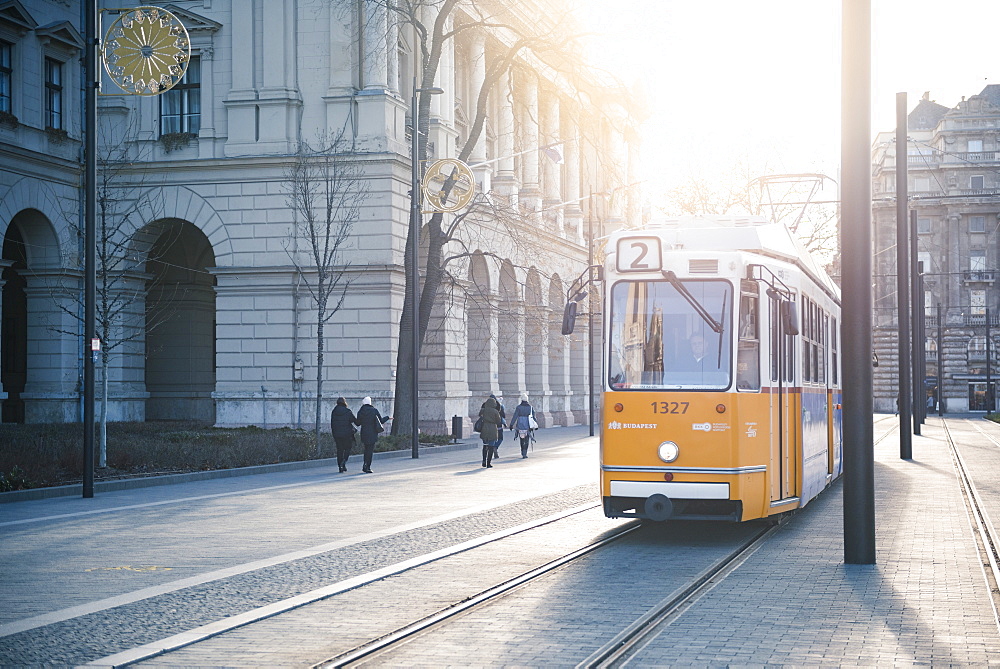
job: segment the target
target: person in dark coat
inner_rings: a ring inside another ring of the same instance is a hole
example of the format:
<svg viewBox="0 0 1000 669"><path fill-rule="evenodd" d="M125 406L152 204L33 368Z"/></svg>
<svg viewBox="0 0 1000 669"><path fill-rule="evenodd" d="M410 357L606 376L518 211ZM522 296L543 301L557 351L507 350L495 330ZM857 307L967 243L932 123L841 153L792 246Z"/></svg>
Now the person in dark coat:
<svg viewBox="0 0 1000 669"><path fill-rule="evenodd" d="M533 438L532 430L530 426L530 417L534 415L533 409L528 402L527 394L523 392L520 396L520 402L515 409L510 420L509 428L516 431L520 440L521 452L522 458L527 458L528 445Z"/></svg>
<svg viewBox="0 0 1000 669"><path fill-rule="evenodd" d="M480 434L483 444L483 456L482 467L491 468L494 454L493 445L496 442L501 420L497 402L492 396L486 402L478 415L483 418L483 425Z"/></svg>
<svg viewBox="0 0 1000 669"><path fill-rule="evenodd" d="M383 431L383 425L391 419L391 417L382 417L378 410L373 407L371 397L365 397L357 415L357 423L361 428L361 439L364 449L363 473L371 473L371 463L378 434Z"/></svg>
<svg viewBox="0 0 1000 669"><path fill-rule="evenodd" d="M354 414L349 408L344 397L339 397L331 415L331 431L336 444L339 472L347 472L346 465L354 445L357 431L354 425L360 425Z"/></svg>
<svg viewBox="0 0 1000 669"><path fill-rule="evenodd" d="M503 440L503 427L506 421L506 416L504 407L500 398L497 398L495 394L490 394L490 397L496 401L500 417L500 421L498 429L497 439L492 444L494 459L499 459L498 449ZM485 401L481 408L485 408L486 404Z"/></svg>

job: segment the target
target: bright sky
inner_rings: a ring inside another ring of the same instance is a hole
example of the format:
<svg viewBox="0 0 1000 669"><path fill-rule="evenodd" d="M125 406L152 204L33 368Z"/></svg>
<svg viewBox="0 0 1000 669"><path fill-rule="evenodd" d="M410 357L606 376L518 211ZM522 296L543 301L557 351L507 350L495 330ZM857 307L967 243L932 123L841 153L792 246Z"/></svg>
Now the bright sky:
<svg viewBox="0 0 1000 669"><path fill-rule="evenodd" d="M643 156L649 195L673 187L692 175L711 178L712 174L729 172L736 163L748 164L757 173L821 172L836 178L840 160L840 35L841 3L837 0L616 0L584 0L585 26L595 33L595 64L614 72L628 84L644 85L652 115L644 126ZM872 132L894 131L896 92L907 91L910 110L927 90L932 100L949 107L978 92L988 83L1000 83L1000 59L996 47L996 26L1000 25L1000 0L871 0L873 17Z"/></svg>

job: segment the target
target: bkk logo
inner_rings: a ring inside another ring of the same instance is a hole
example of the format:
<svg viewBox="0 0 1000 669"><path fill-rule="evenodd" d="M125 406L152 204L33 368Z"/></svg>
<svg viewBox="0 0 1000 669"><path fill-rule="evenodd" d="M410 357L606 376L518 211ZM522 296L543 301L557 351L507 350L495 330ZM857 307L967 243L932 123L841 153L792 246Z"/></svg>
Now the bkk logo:
<svg viewBox="0 0 1000 669"><path fill-rule="evenodd" d="M703 431L708 432L712 431L712 427L711 423L692 423L692 429L698 431Z"/></svg>

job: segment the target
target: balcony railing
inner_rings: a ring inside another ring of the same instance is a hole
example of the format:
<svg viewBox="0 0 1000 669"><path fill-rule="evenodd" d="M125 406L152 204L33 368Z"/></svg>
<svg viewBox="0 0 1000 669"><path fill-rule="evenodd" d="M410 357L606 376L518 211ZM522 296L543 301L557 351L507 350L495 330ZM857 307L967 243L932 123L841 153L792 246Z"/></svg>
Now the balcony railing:
<svg viewBox="0 0 1000 669"><path fill-rule="evenodd" d="M993 284L996 277L996 272L992 271L974 270L964 271L962 278L963 283L982 283Z"/></svg>

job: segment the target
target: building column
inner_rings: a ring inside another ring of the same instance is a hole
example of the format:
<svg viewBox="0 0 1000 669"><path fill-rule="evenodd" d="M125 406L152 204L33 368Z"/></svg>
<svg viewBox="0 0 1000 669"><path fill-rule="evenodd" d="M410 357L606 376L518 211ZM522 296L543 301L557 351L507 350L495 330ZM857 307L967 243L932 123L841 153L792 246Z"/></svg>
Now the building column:
<svg viewBox="0 0 1000 669"><path fill-rule="evenodd" d="M541 194L539 184L539 162L538 91L537 81L531 73L519 78L519 88L521 92L521 110L519 127L521 160L521 186L519 196L519 202L533 224L538 224L537 214L541 209Z"/></svg>
<svg viewBox="0 0 1000 669"><path fill-rule="evenodd" d="M0 259L0 277L2 276L3 271L15 264L13 260ZM0 312L2 315L3 298L3 288L6 284L6 280L0 278ZM8 395L5 388L0 385L0 402L7 399ZM2 337L0 337L0 357L1 359L3 354L2 343Z"/></svg>
<svg viewBox="0 0 1000 669"><path fill-rule="evenodd" d="M259 123L257 147L257 154L276 153L285 154L294 152L296 148L299 112L303 101L297 87L297 51L296 36L297 24L294 0L270 0L262 4L265 29L263 33L262 85L258 92Z"/></svg>
<svg viewBox="0 0 1000 669"><path fill-rule="evenodd" d="M477 30L471 37L469 46L470 68L470 85L472 98L470 102L470 122L474 121L477 112L475 107L478 96L484 85L486 73L486 60L485 35ZM486 193L492 191L491 176L494 166L492 164L472 167L479 192ZM478 165L486 161L487 157L486 144L486 123L473 147L469 160L469 165Z"/></svg>
<svg viewBox="0 0 1000 669"><path fill-rule="evenodd" d="M387 10L385 6L380 3L363 3L366 10L362 29L363 43L363 59L362 71L364 78L363 87L365 91L385 92L388 88L388 70L387 43L389 31Z"/></svg>
<svg viewBox="0 0 1000 669"><path fill-rule="evenodd" d="M20 396L24 403L25 423L56 423L77 422L81 421L80 389L79 384L81 363L78 337L53 336L53 329L68 332L79 331L80 323L74 316L64 312L59 305L73 305L79 302L82 276L68 274L62 270L47 272L43 270L31 270L24 273L26 284L24 290L27 302L27 340L28 344L25 387Z"/></svg>
<svg viewBox="0 0 1000 669"><path fill-rule="evenodd" d="M542 207L545 211L544 218L547 228L562 234L564 230L562 200L561 165L556 156L563 156L564 145L560 144L560 104L558 95L548 91L543 97L542 116L542 137L540 146L556 145L542 152L545 156L538 158L542 165L543 193Z"/></svg>
<svg viewBox="0 0 1000 669"><path fill-rule="evenodd" d="M502 76L496 89L498 116L496 129L498 154L493 181L493 190L511 205L516 204L517 186L515 175L515 148L514 133L515 127L513 101L512 78L509 72Z"/></svg>
<svg viewBox="0 0 1000 669"><path fill-rule="evenodd" d="M572 241L581 245L585 243L583 225L583 211L581 205L580 178L580 165L581 159L579 126L570 110L564 110L563 136L566 140L563 146L563 152L565 164L565 178L564 189L566 205L563 209L567 237Z"/></svg>
<svg viewBox="0 0 1000 669"><path fill-rule="evenodd" d="M232 86L223 103L227 111L227 140L224 153L227 157L249 155L256 153L258 119L257 92L254 86L254 67L232 67ZM254 34L254 0L231 0L232 31L230 32L232 63L255 63L254 40L245 37Z"/></svg>

